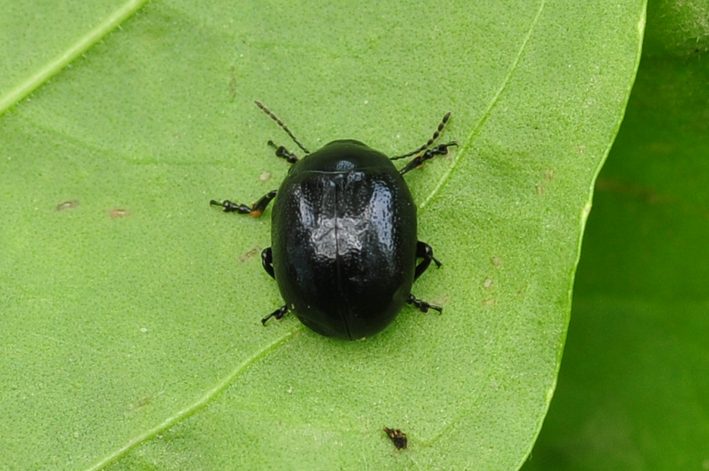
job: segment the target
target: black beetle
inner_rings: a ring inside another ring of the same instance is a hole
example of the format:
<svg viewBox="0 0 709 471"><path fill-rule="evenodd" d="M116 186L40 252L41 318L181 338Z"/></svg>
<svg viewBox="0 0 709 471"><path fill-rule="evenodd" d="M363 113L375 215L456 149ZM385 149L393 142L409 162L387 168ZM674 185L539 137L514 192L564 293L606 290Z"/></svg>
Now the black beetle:
<svg viewBox="0 0 709 471"><path fill-rule="evenodd" d="M211 200L209 204L219 206L224 211L259 216L278 193L272 212L272 246L261 253L264 270L276 280L286 304L261 320L264 324L271 316L280 319L290 310L308 327L324 336L357 339L375 334L392 322L405 303L413 304L423 312L433 309L441 312L442 308L416 298L410 292L412 284L433 262L441 266L429 245L418 241L416 207L403 175L437 155L445 155L456 142L432 146L450 118L450 113L446 114L430 140L416 151L390 158L356 140L336 140L311 154L280 119L257 100L256 105L275 121L308 156L301 159L281 146L268 142L278 156L293 164L279 189L268 193L251 206ZM401 171L396 169L391 160L415 156Z"/></svg>

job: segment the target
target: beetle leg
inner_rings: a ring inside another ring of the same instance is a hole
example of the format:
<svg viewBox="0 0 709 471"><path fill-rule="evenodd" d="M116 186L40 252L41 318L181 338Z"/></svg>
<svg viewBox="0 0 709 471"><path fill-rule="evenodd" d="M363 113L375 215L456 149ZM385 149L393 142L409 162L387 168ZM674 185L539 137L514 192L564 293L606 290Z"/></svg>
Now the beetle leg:
<svg viewBox="0 0 709 471"><path fill-rule="evenodd" d="M434 257L432 247L424 242L418 241L417 244L416 254L416 258L423 258L422 262L417 265L415 271L414 280L418 279L427 269L432 261L439 267L443 264L440 261Z"/></svg>
<svg viewBox="0 0 709 471"><path fill-rule="evenodd" d="M272 250L270 246L262 251L261 258L262 256L262 264L264 269L271 277L275 279L275 275L274 270L272 264L273 260L272 255Z"/></svg>
<svg viewBox="0 0 709 471"><path fill-rule="evenodd" d="M413 159L404 167L398 172L403 175L412 170L421 167L426 160L430 160L437 155L444 155L448 154L448 147L457 146L457 142L453 141L446 144L441 144L427 150L421 154L418 155Z"/></svg>
<svg viewBox="0 0 709 471"><path fill-rule="evenodd" d="M269 247L262 251L262 263L265 270L271 277L275 279L274 270L272 264L273 259L272 256L272 249ZM288 306L284 305L279 308L275 311L262 319L261 321L263 325L272 317L274 317L278 320L284 317L288 310Z"/></svg>
<svg viewBox="0 0 709 471"><path fill-rule="evenodd" d="M274 317L278 320L282 319L288 311L288 306L284 305L272 313L262 319L261 321L263 325L272 317Z"/></svg>
<svg viewBox="0 0 709 471"><path fill-rule="evenodd" d="M211 205L220 206L224 212L237 212L241 214L249 214L254 217L260 216L268 205L277 194L277 190L273 190L261 198L251 207L241 204L237 204L227 200L220 202L213 200L209 201Z"/></svg>
<svg viewBox="0 0 709 471"><path fill-rule="evenodd" d="M411 152L401 155L395 157L391 157L390 160L396 160L405 158L422 152L429 148L438 138L442 132L445 127L451 116L451 112L448 112L443 118L433 135L427 142L419 148Z"/></svg>
<svg viewBox="0 0 709 471"><path fill-rule="evenodd" d="M286 159L291 164L298 162L298 157L294 154L288 151L285 147L281 146L277 146L273 141L269 140L268 145L276 149L276 156Z"/></svg>
<svg viewBox="0 0 709 471"><path fill-rule="evenodd" d="M431 309L435 310L441 313L443 308L418 299L411 294L410 293L406 303L412 304L416 307L422 312L426 313Z"/></svg>

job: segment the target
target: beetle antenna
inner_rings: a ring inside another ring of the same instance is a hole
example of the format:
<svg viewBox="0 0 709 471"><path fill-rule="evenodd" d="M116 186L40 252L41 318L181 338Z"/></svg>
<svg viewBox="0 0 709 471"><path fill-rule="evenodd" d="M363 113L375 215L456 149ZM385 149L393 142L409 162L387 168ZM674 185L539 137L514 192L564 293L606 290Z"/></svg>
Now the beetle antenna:
<svg viewBox="0 0 709 471"><path fill-rule="evenodd" d="M255 103L259 108L279 125L291 138L307 155L311 152L304 147L301 143L283 122L281 119L276 116L273 112L260 102L261 101L256 100Z"/></svg>
<svg viewBox="0 0 709 471"><path fill-rule="evenodd" d="M424 151L430 147L438 138L445 127L451 116L451 112L448 112L443 118L433 135L424 145L414 151L410 152L406 154L390 158L390 160L396 160L406 158Z"/></svg>

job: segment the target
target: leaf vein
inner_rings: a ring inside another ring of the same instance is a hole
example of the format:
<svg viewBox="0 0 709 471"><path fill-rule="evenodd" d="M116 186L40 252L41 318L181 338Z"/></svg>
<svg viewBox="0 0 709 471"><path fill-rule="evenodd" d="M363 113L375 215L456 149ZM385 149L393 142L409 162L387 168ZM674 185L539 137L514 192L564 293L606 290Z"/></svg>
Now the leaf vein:
<svg viewBox="0 0 709 471"><path fill-rule="evenodd" d="M259 359L290 339L297 332L303 329L296 329L277 339L254 353L236 366L234 370L211 389L205 392L198 400L171 416L156 426L132 439L120 448L102 459L86 471L98 471L105 468L129 453L132 450L144 442L156 436L160 433L170 428L179 422L188 418L207 404L215 397L233 383L235 379L251 365Z"/></svg>
<svg viewBox="0 0 709 471"><path fill-rule="evenodd" d="M0 96L0 116L20 101L28 96L52 77L57 74L73 61L89 49L109 33L146 4L150 0L131 0L109 16L102 22L62 53L49 62L42 68L22 82L4 96Z"/></svg>
<svg viewBox="0 0 709 471"><path fill-rule="evenodd" d="M495 108L518 66L525 49L540 18L546 4L546 0L541 0L539 8L528 29L521 44L517 54L508 71L497 90L491 99L485 111L478 122L473 127L470 133L466 139L464 145L460 147L460 151L455 152L452 165L446 171L436 186L426 198L422 202L419 206L419 209L423 209L435 195L439 193L443 187L451 177L451 175L458 165L462 156L469 150L475 137L479 134L483 126L491 115L494 108Z"/></svg>

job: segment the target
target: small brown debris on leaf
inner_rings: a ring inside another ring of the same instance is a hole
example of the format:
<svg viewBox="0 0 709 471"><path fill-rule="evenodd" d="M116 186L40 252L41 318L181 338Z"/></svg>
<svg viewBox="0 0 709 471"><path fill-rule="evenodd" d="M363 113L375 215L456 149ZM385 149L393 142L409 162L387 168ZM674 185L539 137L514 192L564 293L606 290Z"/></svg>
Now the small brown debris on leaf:
<svg viewBox="0 0 709 471"><path fill-rule="evenodd" d="M55 206L55 211L59 211L57 212L63 211L77 207L80 203L76 200L69 200L61 203Z"/></svg>
<svg viewBox="0 0 709 471"><path fill-rule="evenodd" d="M109 212L110 216L115 219L116 218L120 218L125 217L130 215L130 211L126 209L119 208L115 208Z"/></svg>
<svg viewBox="0 0 709 471"><path fill-rule="evenodd" d="M385 426L383 429L392 441L397 450L403 449L407 449L407 439L406 434L399 429L391 429Z"/></svg>

